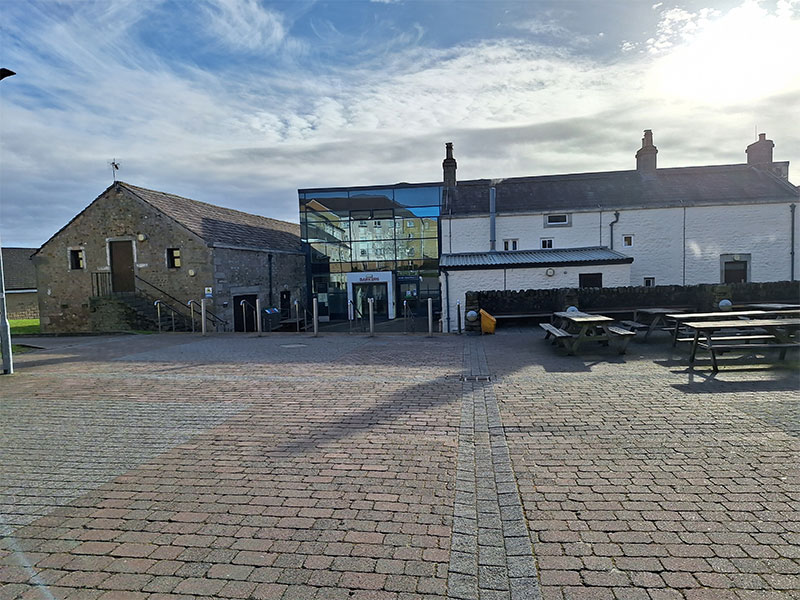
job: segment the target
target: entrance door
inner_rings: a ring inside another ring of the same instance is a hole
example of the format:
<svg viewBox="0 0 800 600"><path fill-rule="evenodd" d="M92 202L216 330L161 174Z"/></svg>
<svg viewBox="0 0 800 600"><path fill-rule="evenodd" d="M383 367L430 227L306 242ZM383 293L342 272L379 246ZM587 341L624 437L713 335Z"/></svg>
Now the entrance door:
<svg viewBox="0 0 800 600"><path fill-rule="evenodd" d="M388 292L387 283L363 283L361 284L353 284L353 294L355 306L364 318L368 318L369 313L368 298L374 298L374 303L373 308L375 317L388 319Z"/></svg>
<svg viewBox="0 0 800 600"><path fill-rule="evenodd" d="M256 331L255 315L256 295L240 295L233 296L234 318L234 332L252 332ZM243 300L247 302L242 306Z"/></svg>
<svg viewBox="0 0 800 600"><path fill-rule="evenodd" d="M407 307L409 315L413 316L418 314L420 308L419 303L419 277L413 278L413 281L402 281L398 276L398 301L397 306L405 317L405 308Z"/></svg>
<svg viewBox="0 0 800 600"><path fill-rule="evenodd" d="M133 245L131 241L111 241L109 245L112 280L112 290L116 293L135 292L135 287L133 253Z"/></svg>
<svg viewBox="0 0 800 600"><path fill-rule="evenodd" d="M280 292L280 311L282 319L290 319L292 315L291 314L291 296L290 291L286 290Z"/></svg>

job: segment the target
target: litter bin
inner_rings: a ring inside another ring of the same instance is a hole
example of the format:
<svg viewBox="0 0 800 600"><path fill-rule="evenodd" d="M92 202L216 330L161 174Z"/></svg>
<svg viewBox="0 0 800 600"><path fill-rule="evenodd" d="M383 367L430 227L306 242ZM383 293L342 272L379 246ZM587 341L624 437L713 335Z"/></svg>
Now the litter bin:
<svg viewBox="0 0 800 600"><path fill-rule="evenodd" d="M486 311L480 308L481 326L481 332L484 334L494 334L495 330L496 323L496 319Z"/></svg>

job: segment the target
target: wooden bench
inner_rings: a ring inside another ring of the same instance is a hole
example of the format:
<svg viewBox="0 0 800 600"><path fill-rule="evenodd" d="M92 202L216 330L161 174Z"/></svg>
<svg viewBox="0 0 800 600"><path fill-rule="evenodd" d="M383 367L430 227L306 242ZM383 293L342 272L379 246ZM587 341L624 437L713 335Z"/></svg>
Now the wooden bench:
<svg viewBox="0 0 800 600"><path fill-rule="evenodd" d="M649 329L649 325L633 321L628 320L624 320L619 322L627 328L634 333L637 331L641 331Z"/></svg>
<svg viewBox="0 0 800 600"><path fill-rule="evenodd" d="M711 336L712 343L718 342L737 341L768 341L776 339L773 335L765 334L760 335L740 335L718 336ZM675 340L678 342L693 342L694 337L680 337ZM698 345L704 344L706 342L698 342Z"/></svg>
<svg viewBox="0 0 800 600"><path fill-rule="evenodd" d="M569 338L573 337L573 335L549 323L539 323L539 326L546 331L545 338L543 339L548 339L552 335L556 339L565 338Z"/></svg>
<svg viewBox="0 0 800 600"><path fill-rule="evenodd" d="M615 347L620 354L625 354L628 343L636 335L636 331L631 331L612 325L606 327L608 333L613 335L616 339Z"/></svg>

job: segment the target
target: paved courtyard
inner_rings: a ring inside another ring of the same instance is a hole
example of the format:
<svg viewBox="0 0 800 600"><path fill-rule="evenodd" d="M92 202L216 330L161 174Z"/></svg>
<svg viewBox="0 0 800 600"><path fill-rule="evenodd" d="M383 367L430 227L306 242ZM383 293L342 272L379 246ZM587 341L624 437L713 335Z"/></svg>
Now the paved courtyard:
<svg viewBox="0 0 800 600"><path fill-rule="evenodd" d="M37 339L47 348L16 357L16 374L0 378L0 599L174 600L191 598L411 600L724 599L800 599L800 376L795 368L733 366L710 378L709 370L686 371L686 354L665 342L631 343L624 358L607 351L567 358L544 342L538 330L501 329L495 337L327 334L318 338L294 334L197 336L186 334Z"/></svg>

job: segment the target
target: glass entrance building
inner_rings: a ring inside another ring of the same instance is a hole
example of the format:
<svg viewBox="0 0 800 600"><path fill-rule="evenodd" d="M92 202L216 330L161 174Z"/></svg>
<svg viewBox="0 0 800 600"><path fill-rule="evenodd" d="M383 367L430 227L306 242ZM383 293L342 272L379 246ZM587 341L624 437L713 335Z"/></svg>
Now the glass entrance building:
<svg viewBox="0 0 800 600"><path fill-rule="evenodd" d="M438 275L441 184L397 184L392 186L312 189L298 189L302 241L307 254L308 291L318 299L320 320L344 320L349 318L351 302L354 310L367 315L367 298L374 298L374 313L377 318L392 319L406 314L427 315L427 298L433 298L435 311L440 312L440 295Z"/></svg>

